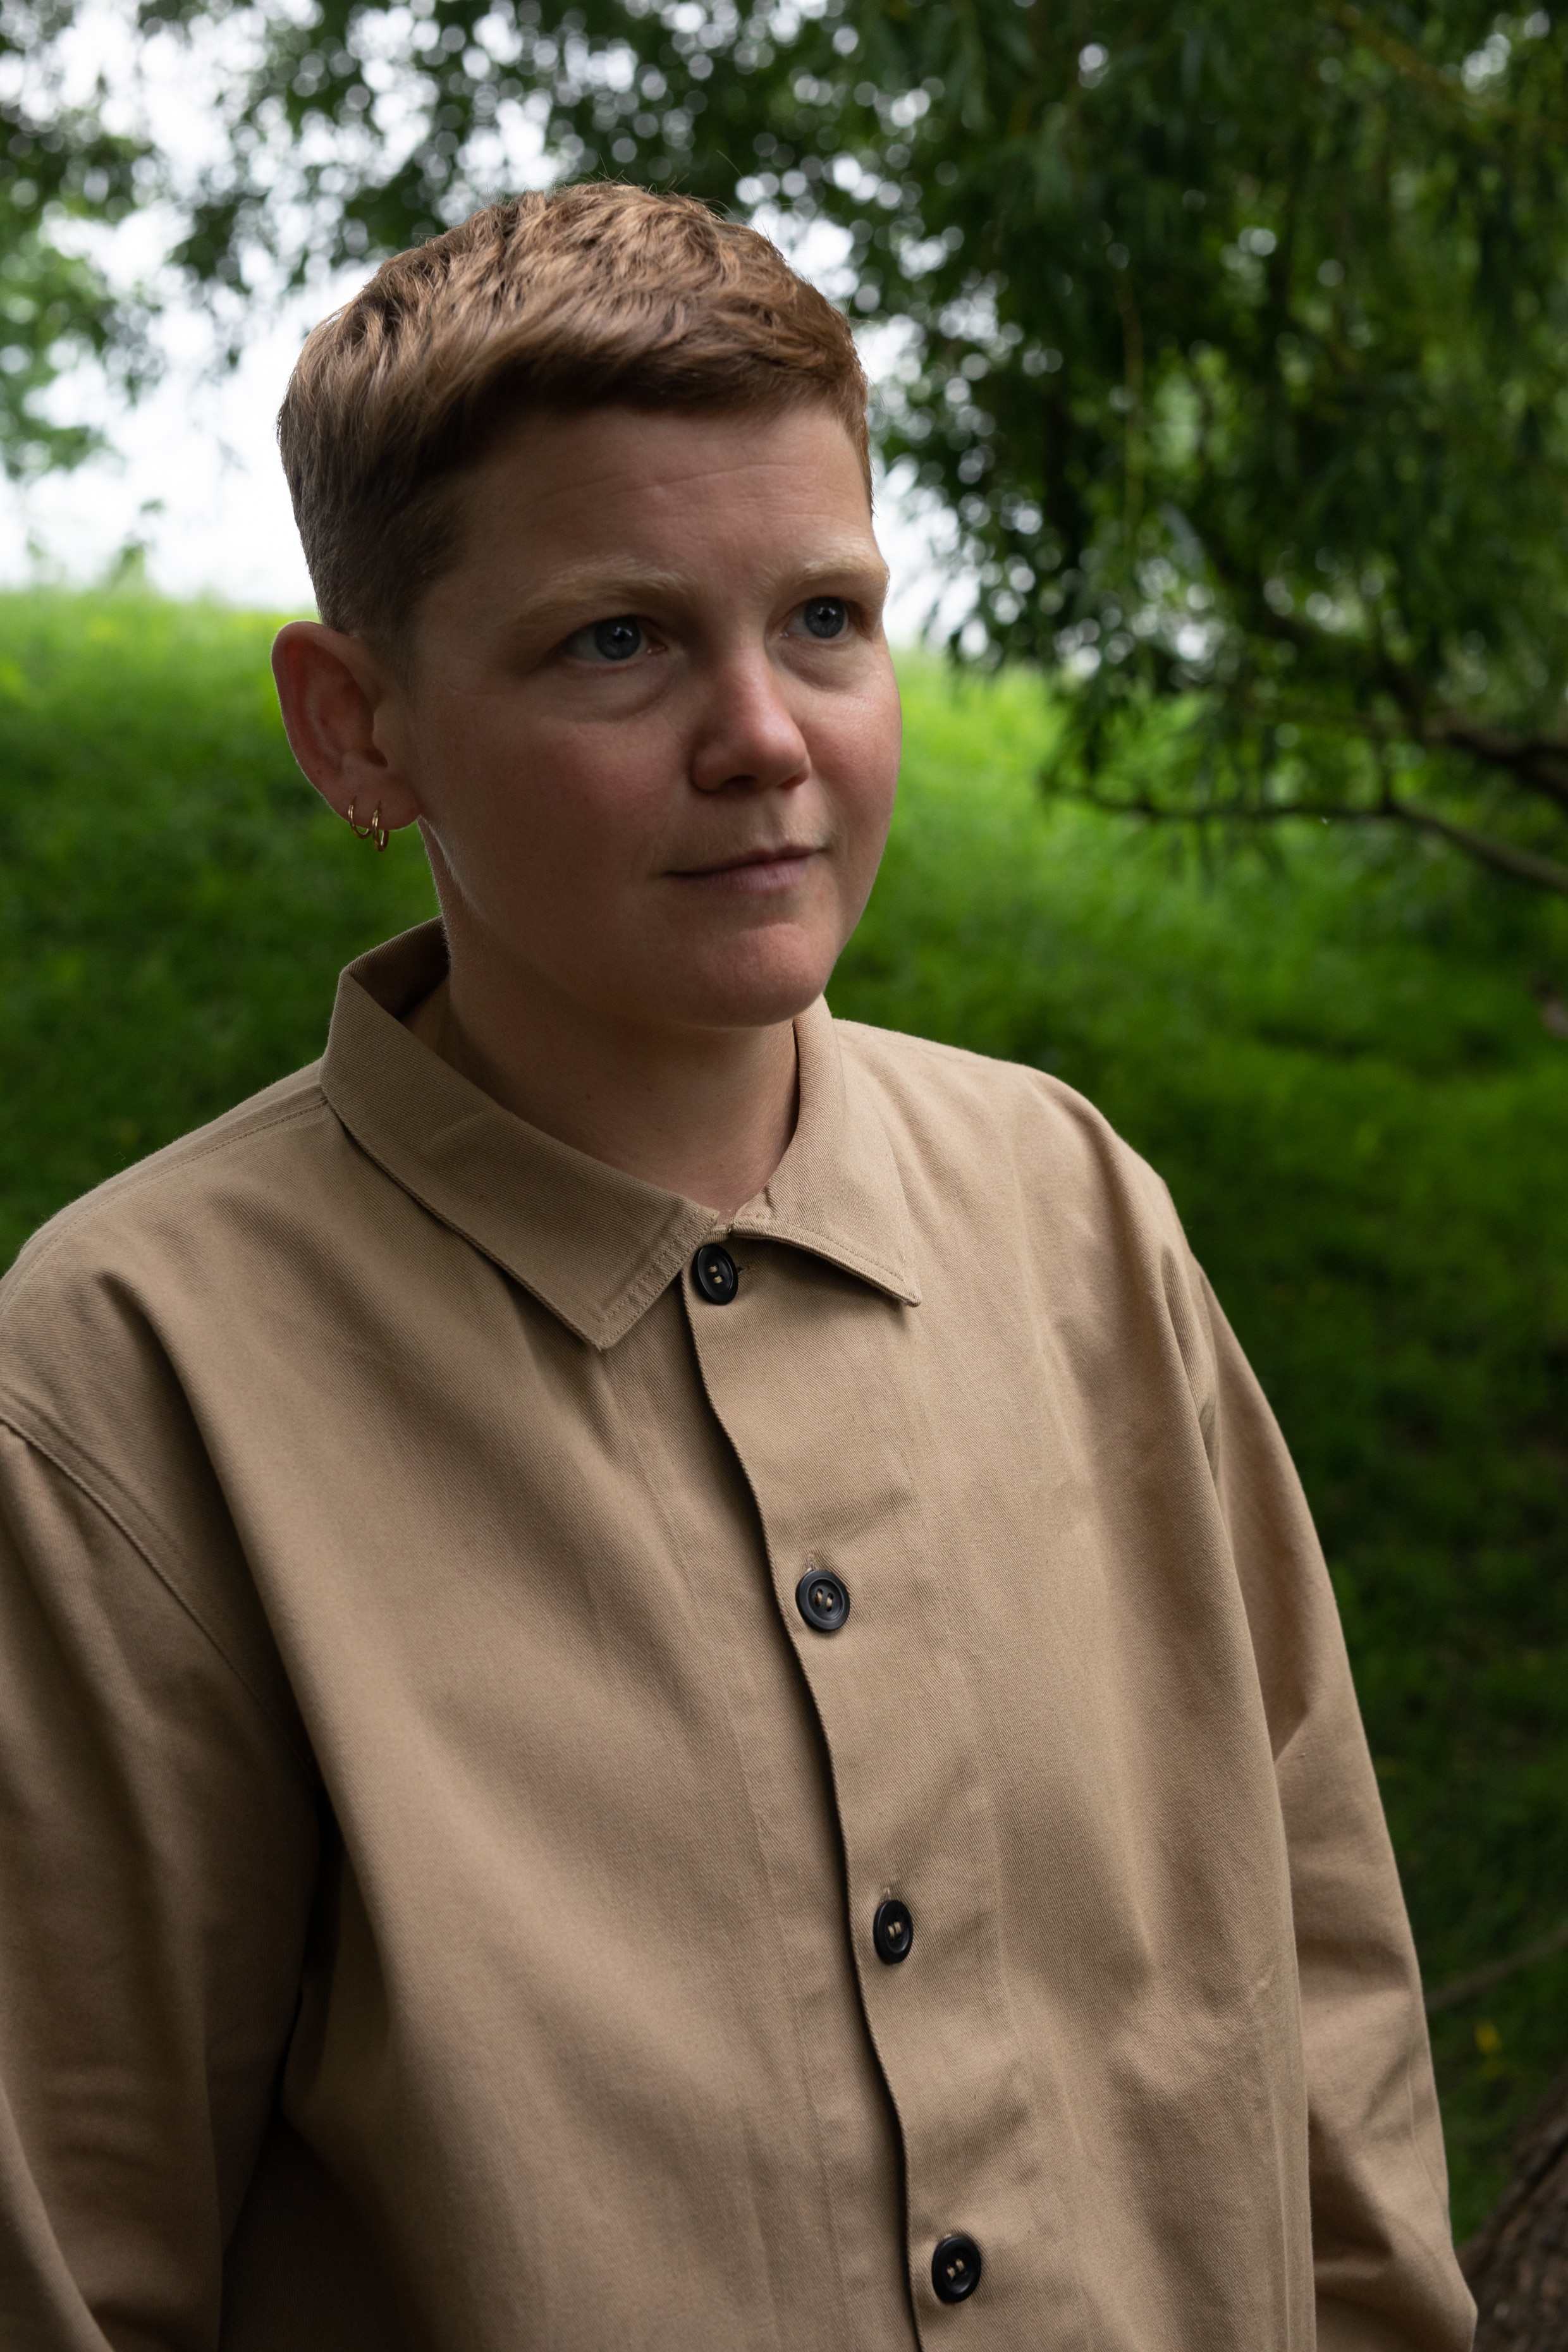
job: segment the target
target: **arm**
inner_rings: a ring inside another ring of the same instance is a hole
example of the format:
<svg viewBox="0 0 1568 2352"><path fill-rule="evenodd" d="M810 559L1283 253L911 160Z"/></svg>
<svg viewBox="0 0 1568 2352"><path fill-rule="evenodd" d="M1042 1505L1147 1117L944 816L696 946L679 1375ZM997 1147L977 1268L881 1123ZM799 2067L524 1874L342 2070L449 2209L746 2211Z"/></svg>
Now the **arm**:
<svg viewBox="0 0 1568 2352"><path fill-rule="evenodd" d="M225 2251L266 2129L293 2016L317 1864L317 1808L301 1733L271 1701L263 1660L231 1662L105 1486L0 1425L0 2342L29 2352L212 2352L218 2340Z"/></svg>
<svg viewBox="0 0 1568 2352"><path fill-rule="evenodd" d="M1475 2314L1452 2251L1445 2159L1416 1961L1332 1593L1304 1497L1269 1408L1207 1284L1199 1277L1215 1359L1215 1472L1247 1611L1271 1737L1290 1862L1310 2112L1310 2159L1320 2352L1469 2352Z"/></svg>

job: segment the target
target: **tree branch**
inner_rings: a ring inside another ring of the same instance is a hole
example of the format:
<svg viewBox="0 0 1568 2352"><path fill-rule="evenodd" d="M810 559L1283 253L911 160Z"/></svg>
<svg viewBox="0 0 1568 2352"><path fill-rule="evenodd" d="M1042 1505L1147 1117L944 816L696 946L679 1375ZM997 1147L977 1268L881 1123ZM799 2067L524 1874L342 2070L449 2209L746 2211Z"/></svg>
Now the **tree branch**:
<svg viewBox="0 0 1568 2352"><path fill-rule="evenodd" d="M1351 0L1331 0L1324 13L1384 60L1405 78L1438 99L1475 134L1478 116L1488 123L1562 136L1563 127L1547 118L1527 113L1464 86L1376 25ZM1500 152L1493 141L1481 142L1494 153Z"/></svg>
<svg viewBox="0 0 1568 2352"><path fill-rule="evenodd" d="M1520 782L1568 813L1568 740L1551 737L1518 738L1455 714L1443 714L1421 725L1421 740L1434 748L1450 746L1467 752L1477 760L1509 771Z"/></svg>
<svg viewBox="0 0 1568 2352"><path fill-rule="evenodd" d="M1568 896L1568 866L1527 849L1509 845L1405 803L1390 802L1384 813L1419 830L1429 832L1503 875Z"/></svg>
<svg viewBox="0 0 1568 2352"><path fill-rule="evenodd" d="M1402 738L1430 750L1454 749L1483 765L1504 770L1520 785L1568 814L1568 738L1549 735L1520 736L1448 709L1426 714L1419 684L1388 656L1376 663L1375 674L1404 715L1402 725L1366 709L1318 710L1287 702L1275 710L1264 710L1254 694L1243 694L1247 708L1259 719L1353 733L1384 744ZM1265 627L1283 640L1320 650L1323 636L1295 619L1269 613Z"/></svg>
<svg viewBox="0 0 1568 2352"><path fill-rule="evenodd" d="M1107 813L1167 824L1268 823L1295 819L1341 823L1400 823L1430 834L1510 878L1568 896L1568 866L1537 853L1504 842L1391 796L1366 806L1329 801L1302 800L1247 803L1240 801L1212 808L1165 805L1143 795L1132 799L1103 793L1089 784L1074 791L1072 797Z"/></svg>
<svg viewBox="0 0 1568 2352"><path fill-rule="evenodd" d="M1546 1936L1505 1958L1486 1964L1426 1993L1425 2009L1429 2016L1457 2005L1506 1979L1521 1970L1555 1954L1568 1947L1568 1922L1564 1922Z"/></svg>
<svg viewBox="0 0 1568 2352"><path fill-rule="evenodd" d="M1382 743L1400 737L1430 750L1452 749L1511 775L1517 783L1568 814L1568 737L1519 736L1452 710L1429 711L1423 684L1383 648L1333 636L1292 614L1278 614L1260 598L1255 619L1259 630L1302 653L1321 655L1326 647L1338 648L1353 684L1358 672L1371 690L1382 686L1404 717L1400 726L1369 709L1315 712L1291 706L1266 713L1251 693L1242 697L1256 716L1355 733ZM1257 583L1246 565L1232 562L1220 536L1211 533L1204 541L1213 568L1238 600L1251 601Z"/></svg>

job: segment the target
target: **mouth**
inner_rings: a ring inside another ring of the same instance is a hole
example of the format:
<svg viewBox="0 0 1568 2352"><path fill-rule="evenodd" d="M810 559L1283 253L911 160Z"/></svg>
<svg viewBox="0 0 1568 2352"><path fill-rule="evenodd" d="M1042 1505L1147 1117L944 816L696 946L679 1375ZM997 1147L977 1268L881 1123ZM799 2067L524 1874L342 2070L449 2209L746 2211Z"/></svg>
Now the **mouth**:
<svg viewBox="0 0 1568 2352"><path fill-rule="evenodd" d="M817 845L791 843L759 847L702 867L673 870L672 879L714 891L762 896L785 891L797 884L813 860L823 853Z"/></svg>

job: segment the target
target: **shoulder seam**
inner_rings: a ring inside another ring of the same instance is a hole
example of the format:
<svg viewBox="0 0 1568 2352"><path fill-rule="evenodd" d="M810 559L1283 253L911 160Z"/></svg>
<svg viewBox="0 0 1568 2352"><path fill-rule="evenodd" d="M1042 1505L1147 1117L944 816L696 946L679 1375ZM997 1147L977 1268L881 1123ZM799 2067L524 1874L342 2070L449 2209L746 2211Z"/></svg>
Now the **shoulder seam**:
<svg viewBox="0 0 1568 2352"><path fill-rule="evenodd" d="M75 1467L34 1431L23 1425L13 1413L0 1406L0 1427L7 1430L22 1445L49 1463L59 1476L82 1496L95 1510L115 1528L160 1586L195 1626L283 1744L314 1794L320 1779L313 1753L235 1663L208 1624L166 1574L112 1504Z"/></svg>
<svg viewBox="0 0 1568 2352"><path fill-rule="evenodd" d="M877 1039L889 1039L898 1045L915 1048L939 1055L994 1064L1003 1067L1023 1067L1026 1066L1009 1063L1004 1057L982 1054L973 1049L929 1037L920 1033L892 1029L881 1024L835 1016L836 1028L861 1033Z"/></svg>
<svg viewBox="0 0 1568 2352"><path fill-rule="evenodd" d="M873 1024L846 1019L836 1023L840 1031L857 1032L875 1040L886 1040L940 1059L960 1062L1010 1075L1034 1084L1040 1084L1058 1094L1064 1093L1102 1116L1090 1100L1053 1072L1004 1055L987 1053L912 1032L894 1030Z"/></svg>
<svg viewBox="0 0 1568 2352"><path fill-rule="evenodd" d="M1000 1074L1040 1094L1056 1108L1076 1116L1084 1115L1127 1150L1132 1150L1097 1103L1057 1073L1030 1064L927 1037L915 1033L888 1030L868 1023L846 1021L837 1024L841 1030L858 1031L876 1039L889 1039L943 1061L959 1062ZM866 1076L875 1080L881 1075L874 1065L861 1066Z"/></svg>
<svg viewBox="0 0 1568 2352"><path fill-rule="evenodd" d="M16 1287L22 1288L37 1268L41 1267L78 1225L87 1222L111 1185L116 1202L164 1180L174 1172L166 1166L144 1165L128 1170L65 1206L24 1245L24 1254L37 1243L36 1252L24 1265L20 1255L11 1271L21 1276ZM182 1169L235 1148L248 1139L327 1112L336 1118L337 1115L318 1085L316 1100L295 1108L278 1112L238 1135L226 1135L192 1150L178 1164Z"/></svg>

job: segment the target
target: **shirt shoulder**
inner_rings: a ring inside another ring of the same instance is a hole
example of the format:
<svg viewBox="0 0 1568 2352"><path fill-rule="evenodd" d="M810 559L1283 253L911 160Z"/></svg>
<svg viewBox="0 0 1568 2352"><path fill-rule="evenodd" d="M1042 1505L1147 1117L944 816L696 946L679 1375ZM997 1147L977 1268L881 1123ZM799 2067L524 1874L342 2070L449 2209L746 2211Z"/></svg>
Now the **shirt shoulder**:
<svg viewBox="0 0 1568 2352"><path fill-rule="evenodd" d="M195 1674L211 1664L220 1693L241 1684L310 1780L314 1776L308 1742L184 1381L190 1368L159 1328L161 1306L184 1289L209 1303L214 1353L232 1352L247 1315L247 1284L235 1278L236 1239L267 1197L299 1202L313 1191L303 1167L333 1119L311 1067L287 1078L99 1186L58 1213L29 1240L0 1286L0 1517L13 1547L0 1568L79 1597L88 1587L118 1646L148 1634Z"/></svg>
<svg viewBox="0 0 1568 2352"><path fill-rule="evenodd" d="M838 1029L846 1066L871 1094L894 1151L923 1267L946 1269L949 1288L968 1285L978 1260L1001 1267L1044 1316L1071 1328L1079 1360L1102 1353L1112 1366L1146 1352L1150 1336L1192 1397L1206 1431L1213 1416L1216 1370L1207 1289L1165 1182L1084 1096L1049 1074L913 1036L845 1022Z"/></svg>
<svg viewBox="0 0 1568 2352"><path fill-rule="evenodd" d="M1168 1187L1086 1097L1050 1074L921 1037L846 1021L836 1024L846 1063L870 1089L909 1176L910 1162L939 1168L947 1183L964 1177L1000 1203L1020 1187L1038 1206L1085 1212L1095 1202L1123 1216L1130 1213L1166 1242L1186 1246Z"/></svg>
<svg viewBox="0 0 1568 2352"><path fill-rule="evenodd" d="M321 1088L319 1063L306 1066L105 1181L57 1213L30 1237L0 1283L0 1326L46 1276L62 1281L119 1263L140 1232L200 1213L205 1199L262 1162L274 1169L279 1158L298 1154L300 1130L338 1125Z"/></svg>
<svg viewBox="0 0 1568 2352"><path fill-rule="evenodd" d="M101 1429L130 1413L160 1351L154 1336L170 1302L200 1298L216 1348L242 1318L258 1286L255 1264L281 1228L321 1220L346 1182L345 1160L357 1156L321 1092L317 1066L310 1065L99 1185L58 1213L31 1237L0 1283L0 1417L37 1442L50 1430L79 1423L88 1399Z"/></svg>

